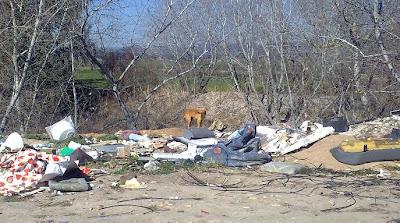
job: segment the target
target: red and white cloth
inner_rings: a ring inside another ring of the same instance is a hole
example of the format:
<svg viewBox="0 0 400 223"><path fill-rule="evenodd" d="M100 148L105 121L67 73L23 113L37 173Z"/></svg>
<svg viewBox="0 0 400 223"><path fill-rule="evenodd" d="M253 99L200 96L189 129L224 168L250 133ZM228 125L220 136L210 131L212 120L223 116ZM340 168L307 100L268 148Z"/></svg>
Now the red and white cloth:
<svg viewBox="0 0 400 223"><path fill-rule="evenodd" d="M58 163L65 160L64 158L54 155L43 152L39 152L35 150L31 149L27 149L14 154L7 154L0 159L0 195L12 195L19 192L24 191L31 190L36 188L37 184L44 174L47 163Z"/></svg>

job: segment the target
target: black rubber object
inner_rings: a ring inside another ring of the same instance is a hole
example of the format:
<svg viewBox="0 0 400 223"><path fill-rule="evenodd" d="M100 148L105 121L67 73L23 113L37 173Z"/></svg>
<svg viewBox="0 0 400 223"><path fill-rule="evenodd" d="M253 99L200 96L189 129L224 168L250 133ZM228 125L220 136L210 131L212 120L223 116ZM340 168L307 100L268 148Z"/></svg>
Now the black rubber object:
<svg viewBox="0 0 400 223"><path fill-rule="evenodd" d="M342 117L330 117L332 118L327 118L323 119L323 126L325 127L332 126L335 130L335 132L344 132L348 131L348 122L346 118Z"/></svg>
<svg viewBox="0 0 400 223"><path fill-rule="evenodd" d="M353 165L357 165L371 162L386 161L400 160L400 149L386 149L372 150L368 150L364 152L347 152L343 151L340 147L337 147L330 150L331 153L335 159L342 163Z"/></svg>

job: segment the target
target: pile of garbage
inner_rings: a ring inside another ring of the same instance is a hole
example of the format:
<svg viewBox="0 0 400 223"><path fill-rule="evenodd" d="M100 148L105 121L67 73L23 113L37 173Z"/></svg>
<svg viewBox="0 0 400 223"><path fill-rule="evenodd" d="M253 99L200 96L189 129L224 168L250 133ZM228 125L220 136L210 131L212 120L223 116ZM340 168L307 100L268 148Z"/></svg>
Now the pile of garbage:
<svg viewBox="0 0 400 223"><path fill-rule="evenodd" d="M1 143L0 152L4 153L0 160L0 194L8 196L18 194L40 188L56 191L73 192L82 191L86 191L90 189L88 173L91 172L89 168L82 166L98 158L98 153L90 148L74 142L70 142L68 146L58 150L49 147L49 145L35 145L33 146L25 145L21 136L16 132L9 135L5 141ZM75 134L75 129L70 119L68 117L50 127L46 128L50 136L54 139L65 139Z"/></svg>
<svg viewBox="0 0 400 223"><path fill-rule="evenodd" d="M365 122L358 124L350 126L350 130L345 134L353 136L356 138L386 138L391 132L393 128L400 128L400 116L398 115L392 115L392 116L381 118L376 119L376 120Z"/></svg>
<svg viewBox="0 0 400 223"><path fill-rule="evenodd" d="M195 162L209 162L218 163L222 165L235 167L257 165L267 163L272 160L272 155L282 155L299 149L307 146L331 134L336 130L332 127L324 127L320 124L306 121L298 128L280 128L269 126L257 126L253 124L246 124L241 129L229 134L219 131L212 131L206 128L193 128L171 131L171 129L157 130L158 137L147 137L151 131L141 131L123 130L116 133L122 139L126 139L131 140L122 142L130 148L117 149L117 153L121 156L127 156L133 152L139 153L139 159L150 163L144 167L155 170L158 162L167 161L176 162L185 160L189 160ZM143 149L148 152L146 154Z"/></svg>
<svg viewBox="0 0 400 223"><path fill-rule="evenodd" d="M274 157L296 151L320 140L336 132L342 132L348 130L347 121L332 119L330 125L315 123L308 121L303 122L298 128L271 126L259 126L249 123L234 132L225 132L226 126L221 123L213 122L212 130L205 128L172 128L153 130L121 130L115 133L116 140L110 140L106 142L99 142L94 138L85 138L87 145L82 145L71 140L67 146L60 148L55 148L48 144L35 145L31 146L24 144L21 136L17 133L11 133L5 141L0 141L0 151L3 155L0 160L0 195L12 195L42 188L59 191L86 191L91 189L88 174L92 171L86 164L97 160L106 158L110 160L132 158L145 164L142 168L149 171L155 171L159 169L162 162L186 162L217 163L224 166L237 167L260 165L260 170L290 174L294 174L302 169L301 165L282 162L273 162ZM400 127L400 116L393 116L353 126L346 133L357 137L380 136L388 134L395 128ZM70 116L45 129L52 140L59 141L78 136ZM132 175L121 181L119 185L126 188L144 188ZM391 133L400 135L400 131Z"/></svg>

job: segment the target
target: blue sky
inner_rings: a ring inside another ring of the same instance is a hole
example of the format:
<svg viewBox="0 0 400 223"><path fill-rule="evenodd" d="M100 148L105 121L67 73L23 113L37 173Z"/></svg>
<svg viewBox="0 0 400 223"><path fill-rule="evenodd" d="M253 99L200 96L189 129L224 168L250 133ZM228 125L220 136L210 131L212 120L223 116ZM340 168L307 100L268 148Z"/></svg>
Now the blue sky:
<svg viewBox="0 0 400 223"><path fill-rule="evenodd" d="M100 29L106 32L108 36L105 36L104 44L108 47L119 47L130 43L133 38L134 43L143 41L148 26L152 18L152 15L159 5L160 0L121 0L118 1L106 10L101 11L98 16L96 21L100 21Z"/></svg>

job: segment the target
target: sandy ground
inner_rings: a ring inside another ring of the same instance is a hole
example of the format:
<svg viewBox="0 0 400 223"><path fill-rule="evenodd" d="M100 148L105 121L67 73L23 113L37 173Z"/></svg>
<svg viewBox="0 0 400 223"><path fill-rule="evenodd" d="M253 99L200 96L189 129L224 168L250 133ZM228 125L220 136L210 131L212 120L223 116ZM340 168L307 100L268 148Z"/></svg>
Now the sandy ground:
<svg viewBox="0 0 400 223"><path fill-rule="evenodd" d="M400 218L399 207L399 199L400 193L397 181L386 179L380 179L375 176L364 176L334 175L327 173L312 173L308 175L297 175L289 177L250 170L228 169L211 169L206 172L191 172L208 186L197 185L185 170L166 175L144 175L138 176L139 181L146 183L147 189L123 189L111 187L111 183L119 179L119 175L107 175L99 176L92 182L93 190L87 192L59 195L54 195L48 192L44 192L25 199L3 199L0 203L0 222L387 222L396 218Z"/></svg>

